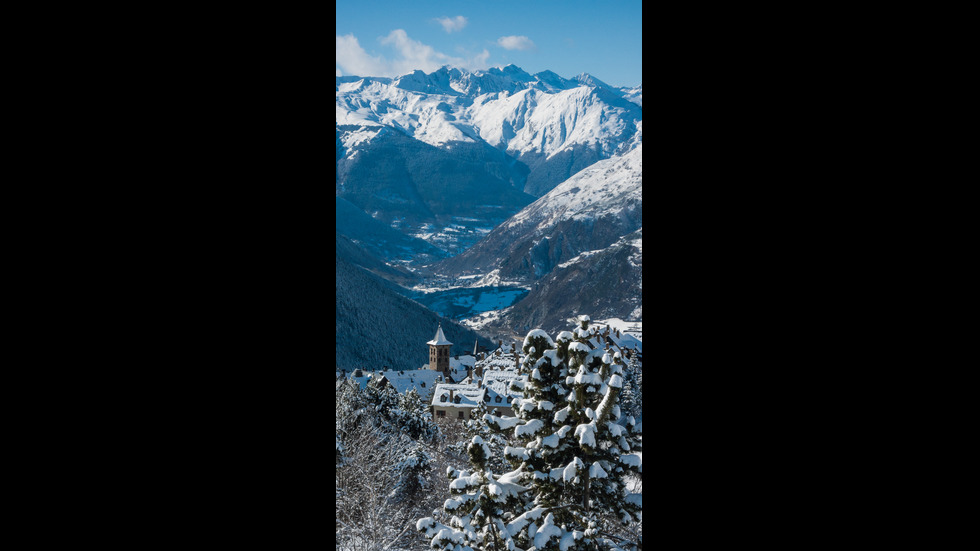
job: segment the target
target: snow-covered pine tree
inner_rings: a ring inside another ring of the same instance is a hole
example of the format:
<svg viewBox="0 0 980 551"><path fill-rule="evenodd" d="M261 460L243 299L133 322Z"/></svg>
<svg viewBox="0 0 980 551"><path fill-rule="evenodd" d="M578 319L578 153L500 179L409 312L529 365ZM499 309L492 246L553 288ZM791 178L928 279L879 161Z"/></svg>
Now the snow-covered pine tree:
<svg viewBox="0 0 980 551"><path fill-rule="evenodd" d="M453 515L448 526L428 516L417 521L416 529L428 537L432 548L449 551L515 551L516 547L510 531L501 515L504 511L523 507L527 488L518 483L521 474L519 470L496 476L488 466L487 461L490 455L490 449L480 436L474 436L467 449L472 471L467 470L459 471L451 469L448 475L452 480L450 487L451 498L444 503L444 512Z"/></svg>
<svg viewBox="0 0 980 551"><path fill-rule="evenodd" d="M421 499L426 488L425 479L431 469L430 462L430 457L422 443L418 443L404 451L393 468L398 480L390 495L395 502L414 502Z"/></svg>
<svg viewBox="0 0 980 551"><path fill-rule="evenodd" d="M623 388L620 397L620 406L624 415L632 415L638 423L642 416L642 370L638 361L635 355L625 362L623 377ZM620 353L616 352L615 357L622 359Z"/></svg>
<svg viewBox="0 0 980 551"><path fill-rule="evenodd" d="M518 372L528 377L523 386L523 397L515 401L519 418L500 418L492 416L487 419L489 425L496 428L514 427L514 437L519 445L506 449L505 453L515 466L521 465L526 474L524 482L533 486L539 502L546 504L558 503L563 490L558 480L550 478L551 471L559 465L563 466L573 458L572 449L567 441L561 441L568 434L560 430L571 410L564 406L567 400L568 388L564 383L567 372L568 349L574 335L566 331L559 334L557 342L539 328L528 333L522 347L526 355ZM516 511L516 515L526 511Z"/></svg>
<svg viewBox="0 0 980 551"><path fill-rule="evenodd" d="M406 434L414 440L432 441L438 435L438 426L432 421L432 415L422 402L417 390L413 388L400 396L397 407L389 409L389 414L393 424L402 432Z"/></svg>
<svg viewBox="0 0 980 551"><path fill-rule="evenodd" d="M377 413L377 418L380 423L392 423L392 410L398 407L400 399L398 393L391 385L387 384L382 385L371 380L365 387L364 392L367 400L374 408Z"/></svg>
<svg viewBox="0 0 980 551"><path fill-rule="evenodd" d="M479 436L490 450L486 466L494 472L501 473L511 470L510 463L505 459L504 450L509 444L508 440L509 430L507 433L491 428L484 417L488 412L488 407L486 403L481 401L471 414L472 418L466 421L464 428L466 434L470 442L463 440L452 447L458 450L466 449L474 436Z"/></svg>
<svg viewBox="0 0 980 551"><path fill-rule="evenodd" d="M639 455L631 453L640 449L633 418L623 415L617 402L622 386L622 361L588 343L596 335L587 316L582 316L575 332L562 331L554 342L543 330L530 331L523 346L527 357L520 370L528 376L523 398L518 401L519 418L486 416L489 425L500 430L513 428L516 439L524 446L508 447L505 452L509 459L519 461L520 482L532 488L520 504L504 513L509 533L520 548L549 549L618 549L635 547L640 541L623 537L623 527L640 520L640 498L626 491L625 475L640 469Z"/></svg>

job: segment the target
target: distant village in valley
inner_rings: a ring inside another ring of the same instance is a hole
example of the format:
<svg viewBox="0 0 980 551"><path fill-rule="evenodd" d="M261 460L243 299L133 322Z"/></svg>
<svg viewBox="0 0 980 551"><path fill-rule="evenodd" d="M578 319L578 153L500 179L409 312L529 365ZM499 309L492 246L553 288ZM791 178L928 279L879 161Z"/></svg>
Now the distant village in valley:
<svg viewBox="0 0 980 551"><path fill-rule="evenodd" d="M429 411L434 418L469 420L480 403L484 403L487 411L515 417L519 413L513 408L514 399L521 398L527 375L517 374L524 357L520 342L505 343L498 341L496 350L490 351L474 342L473 354L451 355L450 350L454 343L447 341L440 323L432 340L417 345L429 347L429 362L418 369L400 371L383 369L378 371L356 369L349 373L345 370L336 371L337 380L345 378L357 383L362 390L369 385L379 389L389 385L400 395L414 389L425 403L429 404ZM600 322L592 324L599 329L586 343L592 349L602 349L611 353L619 352L624 359L633 360L642 367L642 324L627 322L618 324L626 326L622 329Z"/></svg>

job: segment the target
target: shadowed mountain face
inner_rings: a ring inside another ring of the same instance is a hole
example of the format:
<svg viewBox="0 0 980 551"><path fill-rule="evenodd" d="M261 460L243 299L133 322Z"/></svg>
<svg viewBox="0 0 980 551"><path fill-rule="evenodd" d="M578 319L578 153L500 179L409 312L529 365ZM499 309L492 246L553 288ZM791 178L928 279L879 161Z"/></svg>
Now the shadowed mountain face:
<svg viewBox="0 0 980 551"><path fill-rule="evenodd" d="M402 261L413 260L423 262L431 262L447 256L445 252L420 239L406 235L375 219L359 208L345 199L337 196L335 206L337 232L350 239L376 257L388 261Z"/></svg>
<svg viewBox="0 0 980 551"><path fill-rule="evenodd" d="M394 284L383 280L338 256L336 258L336 370L344 369L349 372L357 368L377 370L385 366L395 370L417 369L428 361L428 347L425 343L432 339L440 322L445 335L453 344L451 354L471 353L478 338L481 345L489 348L493 343L474 332L440 316L398 293Z"/></svg>
<svg viewBox="0 0 980 551"><path fill-rule="evenodd" d="M405 286L411 286L417 283L419 278L415 273L403 268L389 265L357 244L347 237L338 232L336 236L336 252L337 256L352 264L357 265L389 281Z"/></svg>
<svg viewBox="0 0 980 551"><path fill-rule="evenodd" d="M440 217L447 219L462 214L471 217L490 217L503 218L533 201L534 197L520 191L527 171L492 147L477 143L449 143L445 150L416 140L398 131L383 129L375 131L369 145L337 161L337 195L388 224L397 219L403 219L408 223L434 221ZM369 132L370 130L353 130L339 127L338 132Z"/></svg>
<svg viewBox="0 0 980 551"><path fill-rule="evenodd" d="M601 160L627 152L642 125L642 106L629 100L636 91L612 87L585 73L569 80L547 71L532 75L513 65L473 72L444 68L429 74L418 71L392 79L349 76L336 78L336 177L337 197L344 198L379 221L407 235L422 238L451 255L466 249L498 224L579 171Z"/></svg>

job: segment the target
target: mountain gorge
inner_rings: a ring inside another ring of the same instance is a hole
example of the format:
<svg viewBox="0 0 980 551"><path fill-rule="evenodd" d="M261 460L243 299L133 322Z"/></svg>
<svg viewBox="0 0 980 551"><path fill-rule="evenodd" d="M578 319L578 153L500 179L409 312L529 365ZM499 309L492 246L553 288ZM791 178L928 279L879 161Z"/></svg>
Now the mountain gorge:
<svg viewBox="0 0 980 551"><path fill-rule="evenodd" d="M419 70L396 78L337 76L336 95L337 318L338 365L379 363L398 369L426 359L408 361L381 353L340 352L370 332L389 333L398 324L413 326L401 350L413 339L429 340L433 323L448 321L408 297L426 296L426 303L448 316L438 305L451 301L452 288L462 297L499 296L510 293L517 297L482 314L453 314L465 320L451 330L471 348L477 332L495 339L521 337L532 327L552 332L566 327L568 318L578 314L642 320L642 86L615 88L586 73L568 79L546 70L532 75L513 65L472 72L446 67L427 74Z"/></svg>
<svg viewBox="0 0 980 551"><path fill-rule="evenodd" d="M336 194L372 216L405 234L425 240L452 255L474 244L495 226L576 173L598 161L627 152L641 127L642 107L630 99L638 93L636 88L615 88L585 73L569 80L547 70L533 76L513 65L473 73L445 67L429 74L418 71L395 78L336 76Z"/></svg>

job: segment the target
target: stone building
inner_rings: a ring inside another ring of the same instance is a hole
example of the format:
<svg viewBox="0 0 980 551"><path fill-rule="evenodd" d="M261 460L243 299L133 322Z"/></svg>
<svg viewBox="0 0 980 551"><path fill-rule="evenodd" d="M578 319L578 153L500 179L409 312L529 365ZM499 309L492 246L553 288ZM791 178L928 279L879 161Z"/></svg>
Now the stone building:
<svg viewBox="0 0 980 551"><path fill-rule="evenodd" d="M448 380L450 365L450 350L453 343L447 340L441 328L440 323L434 338L426 343L429 345L429 369L441 372L443 376L444 380Z"/></svg>

